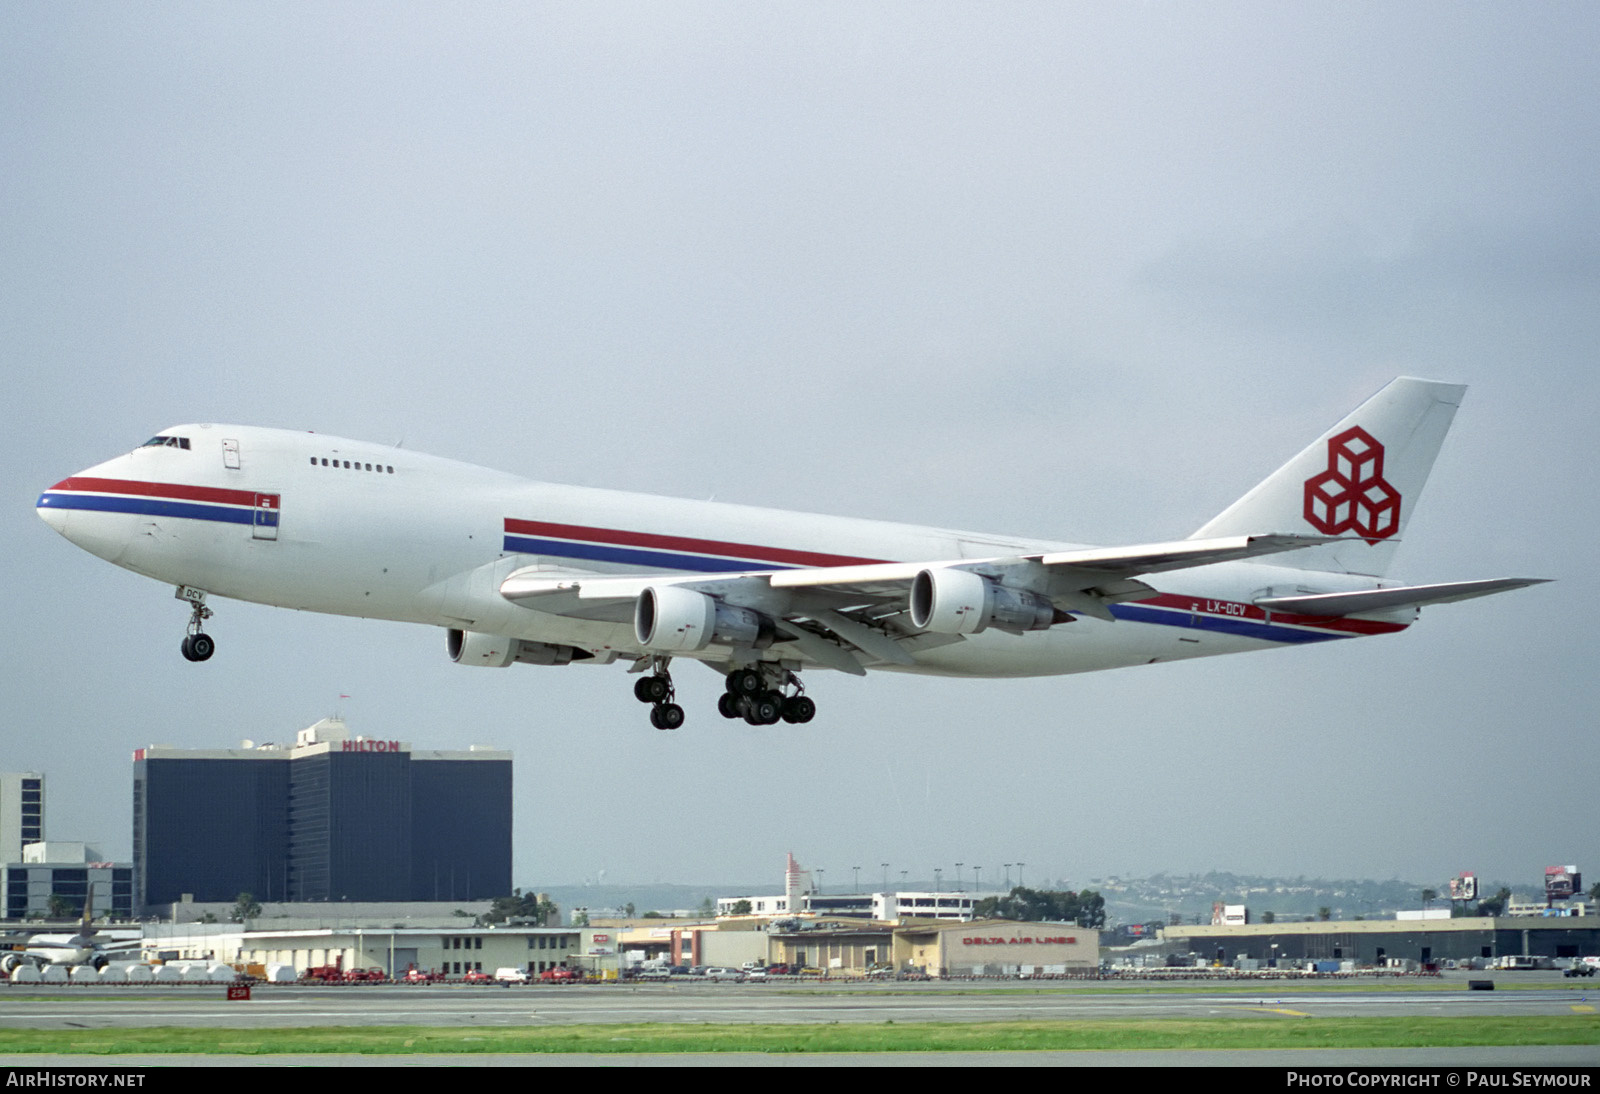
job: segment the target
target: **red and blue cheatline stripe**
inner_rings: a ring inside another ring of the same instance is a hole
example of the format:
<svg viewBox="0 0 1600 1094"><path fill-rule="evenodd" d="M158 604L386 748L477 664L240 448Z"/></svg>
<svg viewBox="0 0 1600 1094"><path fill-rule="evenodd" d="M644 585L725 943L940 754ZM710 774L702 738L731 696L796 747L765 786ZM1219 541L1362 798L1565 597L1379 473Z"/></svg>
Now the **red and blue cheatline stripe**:
<svg viewBox="0 0 1600 1094"><path fill-rule="evenodd" d="M67 509L173 517L249 525L274 526L278 525L280 496L243 490L156 482L88 477L72 477L57 483L41 494L36 506L41 509Z"/></svg>
<svg viewBox="0 0 1600 1094"><path fill-rule="evenodd" d="M567 524L504 518L504 551L639 566L655 569L714 573L873 564L882 560L705 539Z"/></svg>
<svg viewBox="0 0 1600 1094"><path fill-rule="evenodd" d="M1171 594L1159 594L1137 601L1110 605L1111 612L1119 620L1174 626L1289 644L1300 644L1402 631L1408 624L1394 622L1305 615L1277 611L1269 612L1253 604Z"/></svg>

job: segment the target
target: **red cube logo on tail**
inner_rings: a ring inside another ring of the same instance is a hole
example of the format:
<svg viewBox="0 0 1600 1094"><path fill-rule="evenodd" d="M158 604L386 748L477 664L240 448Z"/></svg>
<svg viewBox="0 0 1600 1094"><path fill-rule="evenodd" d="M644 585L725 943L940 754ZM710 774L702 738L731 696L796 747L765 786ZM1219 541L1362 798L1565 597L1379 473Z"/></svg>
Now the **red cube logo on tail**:
<svg viewBox="0 0 1600 1094"><path fill-rule="evenodd" d="M1372 544L1393 535L1399 528L1401 496L1383 477L1384 446L1360 427L1353 427L1330 438L1328 468L1306 480L1304 514L1306 521L1324 534L1337 535L1353 531Z"/></svg>

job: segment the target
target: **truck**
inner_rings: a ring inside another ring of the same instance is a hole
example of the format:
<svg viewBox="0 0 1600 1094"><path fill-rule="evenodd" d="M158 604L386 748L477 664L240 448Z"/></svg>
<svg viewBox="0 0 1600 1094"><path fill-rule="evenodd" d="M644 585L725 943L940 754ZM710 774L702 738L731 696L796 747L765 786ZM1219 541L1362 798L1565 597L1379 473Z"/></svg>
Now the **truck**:
<svg viewBox="0 0 1600 1094"><path fill-rule="evenodd" d="M300 980L327 983L341 983L345 981L344 972L342 965L342 954L331 964L315 966L309 966L301 973Z"/></svg>

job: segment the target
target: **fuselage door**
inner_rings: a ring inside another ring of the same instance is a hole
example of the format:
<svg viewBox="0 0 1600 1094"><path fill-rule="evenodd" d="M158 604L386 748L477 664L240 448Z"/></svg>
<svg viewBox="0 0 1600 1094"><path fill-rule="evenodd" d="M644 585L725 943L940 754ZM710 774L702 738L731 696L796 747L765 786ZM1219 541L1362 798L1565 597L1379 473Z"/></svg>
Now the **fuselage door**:
<svg viewBox="0 0 1600 1094"><path fill-rule="evenodd" d="M238 440L224 439L222 443L225 467L234 470L240 469L240 454Z"/></svg>
<svg viewBox="0 0 1600 1094"><path fill-rule="evenodd" d="M276 540L278 535L281 495L256 493L252 527L252 538L260 540Z"/></svg>

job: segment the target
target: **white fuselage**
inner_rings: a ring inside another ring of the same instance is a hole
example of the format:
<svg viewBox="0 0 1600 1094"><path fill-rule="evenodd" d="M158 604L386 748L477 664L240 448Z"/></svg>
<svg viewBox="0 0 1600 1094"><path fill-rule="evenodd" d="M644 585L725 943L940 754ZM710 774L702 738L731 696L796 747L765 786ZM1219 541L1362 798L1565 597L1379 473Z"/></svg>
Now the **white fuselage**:
<svg viewBox="0 0 1600 1094"><path fill-rule="evenodd" d="M420 623L631 656L641 654L631 621L571 618L515 603L500 595L500 583L514 571L540 566L554 573L712 575L861 563L980 558L1074 549L1068 544L539 483L475 466L384 446L301 432L242 426L188 425L165 431L185 443L146 446L86 470L45 491L38 503L41 516L69 540L110 562L158 580L220 596L303 610ZM979 677L1063 674L1400 630L1402 618L1355 620L1272 615L1251 603L1260 597L1306 591L1307 573L1261 564L1228 562L1149 578L1158 595L1113 606L1117 623L1084 617L1022 636L992 630L914 652L915 664L899 670ZM1370 579L1320 573L1315 592L1372 588ZM714 647L692 655L709 661L727 657Z"/></svg>

